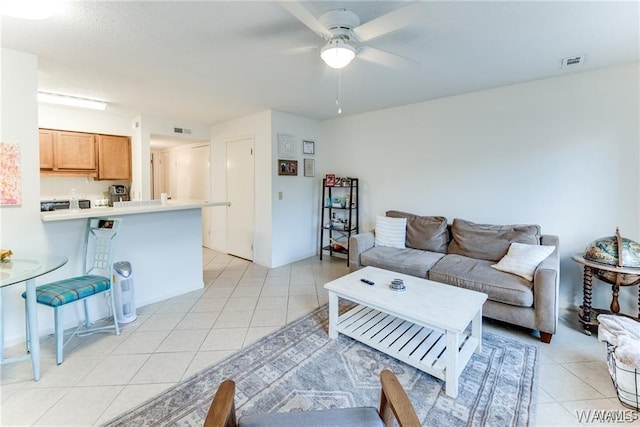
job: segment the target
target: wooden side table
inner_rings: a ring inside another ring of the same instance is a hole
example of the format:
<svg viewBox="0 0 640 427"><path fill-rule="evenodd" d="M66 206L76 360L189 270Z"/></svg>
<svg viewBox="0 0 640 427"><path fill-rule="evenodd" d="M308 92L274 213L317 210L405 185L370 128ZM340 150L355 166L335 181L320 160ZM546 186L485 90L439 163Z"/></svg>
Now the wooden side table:
<svg viewBox="0 0 640 427"><path fill-rule="evenodd" d="M571 258L576 262L582 265L584 270L583 277L583 304L579 312L579 320L584 326L585 334L591 335L591 329L598 326L597 316L601 313L612 314L620 314L620 308L618 300L619 292L621 286L632 286L640 284L640 268L620 267L594 262L586 259L581 255L573 255ZM609 310L600 309L592 307L592 282L594 273L596 277L612 286L612 301ZM638 305L638 317L628 316L640 321L640 288L639 286ZM603 276L608 273L608 277Z"/></svg>

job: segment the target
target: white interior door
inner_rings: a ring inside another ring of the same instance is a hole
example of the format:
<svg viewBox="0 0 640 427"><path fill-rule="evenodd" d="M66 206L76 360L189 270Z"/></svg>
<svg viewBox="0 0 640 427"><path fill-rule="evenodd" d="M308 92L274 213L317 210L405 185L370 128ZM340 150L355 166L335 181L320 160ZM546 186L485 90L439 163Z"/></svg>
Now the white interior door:
<svg viewBox="0 0 640 427"><path fill-rule="evenodd" d="M227 253L253 261L254 210L254 171L253 148L253 138L242 138L226 142L227 162L226 178L227 184L227 199L230 203L227 213Z"/></svg>

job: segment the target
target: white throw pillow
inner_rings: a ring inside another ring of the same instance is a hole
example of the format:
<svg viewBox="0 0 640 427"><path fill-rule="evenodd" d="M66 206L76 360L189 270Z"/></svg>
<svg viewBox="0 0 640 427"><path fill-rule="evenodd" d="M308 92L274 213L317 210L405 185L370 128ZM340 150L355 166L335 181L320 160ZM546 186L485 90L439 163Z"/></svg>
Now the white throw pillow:
<svg viewBox="0 0 640 427"><path fill-rule="evenodd" d="M377 216L375 230L375 246L382 246L398 248L405 248L406 232L406 226L407 218L396 218L381 216Z"/></svg>
<svg viewBox="0 0 640 427"><path fill-rule="evenodd" d="M507 253L497 264L491 266L498 270L518 275L529 281L533 281L533 274L540 263L544 260L555 250L555 246L534 245L512 242Z"/></svg>

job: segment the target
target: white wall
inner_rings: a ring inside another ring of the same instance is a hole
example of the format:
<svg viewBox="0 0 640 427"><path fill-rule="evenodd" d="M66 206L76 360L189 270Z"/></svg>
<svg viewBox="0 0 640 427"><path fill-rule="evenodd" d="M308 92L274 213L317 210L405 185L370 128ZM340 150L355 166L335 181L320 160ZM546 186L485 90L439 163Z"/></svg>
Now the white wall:
<svg viewBox="0 0 640 427"><path fill-rule="evenodd" d="M254 140L255 189L255 213L254 262L270 267L276 267L315 255L318 229L319 189L319 177L304 177L303 168L303 157L314 158L318 155L302 155L302 139L311 139L316 141L316 154L319 149L319 133L320 125L318 121L287 113L272 110L217 124L212 127L212 197L214 201L226 200L226 141L251 136ZM297 146L298 176L278 176L276 165L277 159L277 133L283 133L295 136ZM210 209L212 217L213 247L226 253L227 244L226 225L226 209ZM283 195L282 201L277 198L280 191Z"/></svg>
<svg viewBox="0 0 640 427"><path fill-rule="evenodd" d="M303 158L317 158L319 153L322 149L322 142L320 138L320 122L288 113L273 111L272 118L272 177L273 186L271 196L272 202L272 266L279 266L312 256L318 252L319 215L321 192L321 176L317 173L315 177L304 177ZM278 133L293 135L295 139L296 156L294 160L298 160L298 176L279 176L277 167L278 153ZM315 155L306 155L302 153L302 140L310 140L315 141ZM281 191L283 200L278 199ZM320 163L316 161L316 169Z"/></svg>
<svg viewBox="0 0 640 427"><path fill-rule="evenodd" d="M444 215L451 221L456 217L483 223L538 223L544 232L561 236L561 305L578 306L582 301L581 268L568 257L581 252L591 240L614 233L618 225L624 237L640 241L640 203L639 66L633 64L536 81L326 121L321 125L323 145L319 173L329 172L361 178L361 211L364 230L374 227L375 216L393 208L425 215ZM609 307L611 286L601 285L594 288L594 306ZM624 289L623 311L637 314L637 291L636 287Z"/></svg>
<svg viewBox="0 0 640 427"><path fill-rule="evenodd" d="M19 144L21 153L22 189L22 206L0 206L0 247L10 249L15 253L30 251L37 249L45 251L52 246L45 236L39 216L40 183L39 178L39 153L36 90L37 92L37 58L32 55L2 48L0 64L1 68L1 95L0 137L3 142ZM7 345L15 335L24 335L24 302L20 295L24 290L24 285L16 285L1 289L3 302L2 313L4 321L5 334Z"/></svg>

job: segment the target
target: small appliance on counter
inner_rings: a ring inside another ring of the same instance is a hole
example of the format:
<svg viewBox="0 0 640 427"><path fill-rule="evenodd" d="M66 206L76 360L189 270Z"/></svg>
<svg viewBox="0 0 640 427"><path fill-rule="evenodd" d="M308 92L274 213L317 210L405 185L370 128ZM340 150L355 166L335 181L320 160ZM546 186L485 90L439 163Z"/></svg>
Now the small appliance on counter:
<svg viewBox="0 0 640 427"><path fill-rule="evenodd" d="M51 211L63 209L70 209L70 200L45 200L40 202L41 212ZM91 208L91 204L90 200L84 199L79 199L79 209L87 209Z"/></svg>
<svg viewBox="0 0 640 427"><path fill-rule="evenodd" d="M100 199L95 199L93 202L93 206L94 208L105 207L109 206L109 199L105 198L98 198Z"/></svg>
<svg viewBox="0 0 640 427"><path fill-rule="evenodd" d="M114 202L126 201L130 201L129 191L125 185L111 185L109 188L109 206L113 207Z"/></svg>

